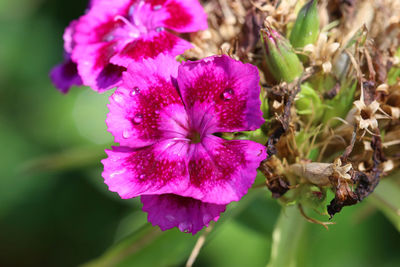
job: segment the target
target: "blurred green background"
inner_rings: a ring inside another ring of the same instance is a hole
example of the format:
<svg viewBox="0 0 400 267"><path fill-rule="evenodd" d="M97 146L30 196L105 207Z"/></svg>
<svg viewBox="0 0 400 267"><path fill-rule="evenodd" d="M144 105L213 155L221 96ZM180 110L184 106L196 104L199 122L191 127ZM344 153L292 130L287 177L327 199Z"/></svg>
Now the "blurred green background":
<svg viewBox="0 0 400 267"><path fill-rule="evenodd" d="M70 0L0 0L0 219L0 266L75 266L87 263L92 266L183 266L189 255L199 235L193 237L173 230L163 233L148 224L137 200L120 200L116 194L108 191L101 176L102 166L99 160L105 156L104 149L112 146L112 137L106 130L104 121L107 110L108 94L99 95L87 88L72 88L71 92L64 96L53 87L48 77L48 73L52 66L62 61L62 35L64 29L72 19L78 18L86 8L86 1ZM328 232L319 225L307 223L305 234L301 240L298 258L299 266L400 266L400 236L394 225L396 218L392 216L390 221L375 207L383 207L377 197L358 206L346 208L334 218L335 223ZM253 189L241 202L232 204L211 233L194 266L265 266L270 257L272 231L280 211L280 206L265 189Z"/></svg>

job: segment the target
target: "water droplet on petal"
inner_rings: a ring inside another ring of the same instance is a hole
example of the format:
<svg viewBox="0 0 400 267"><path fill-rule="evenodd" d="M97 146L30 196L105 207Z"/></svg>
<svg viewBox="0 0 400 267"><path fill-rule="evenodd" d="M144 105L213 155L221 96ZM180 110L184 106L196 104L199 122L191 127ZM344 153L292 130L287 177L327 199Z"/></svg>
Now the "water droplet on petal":
<svg viewBox="0 0 400 267"><path fill-rule="evenodd" d="M143 180L145 178L145 174L141 174L139 177L140 180Z"/></svg>
<svg viewBox="0 0 400 267"><path fill-rule="evenodd" d="M134 116L133 121L133 123L136 124L140 124L143 120L143 115L139 113L138 113Z"/></svg>
<svg viewBox="0 0 400 267"><path fill-rule="evenodd" d="M114 93L113 100L118 103L121 103L123 101L123 97L118 93Z"/></svg>
<svg viewBox="0 0 400 267"><path fill-rule="evenodd" d="M130 133L129 130L125 129L126 130L123 130L122 136L124 136L122 137L126 139L130 137Z"/></svg>
<svg viewBox="0 0 400 267"><path fill-rule="evenodd" d="M192 228L192 224L190 223L182 222L180 223L179 223L178 227L182 232L187 233L191 232Z"/></svg>
<svg viewBox="0 0 400 267"><path fill-rule="evenodd" d="M155 5L153 8L154 11L160 10L162 7L162 5Z"/></svg>
<svg viewBox="0 0 400 267"><path fill-rule="evenodd" d="M164 31L164 27L157 27L156 30L156 32L160 32Z"/></svg>
<svg viewBox="0 0 400 267"><path fill-rule="evenodd" d="M159 110L155 110L155 114L159 114L161 112Z"/></svg>
<svg viewBox="0 0 400 267"><path fill-rule="evenodd" d="M130 97L131 95L132 97L140 93L140 89L138 87L134 87L130 93Z"/></svg>
<svg viewBox="0 0 400 267"><path fill-rule="evenodd" d="M230 88L226 88L228 89L225 89L221 95L222 99L224 100L228 100L232 99L234 95L234 91Z"/></svg>
<svg viewBox="0 0 400 267"><path fill-rule="evenodd" d="M108 42L114 40L114 35L110 34L108 36L107 34L104 38L104 41Z"/></svg>

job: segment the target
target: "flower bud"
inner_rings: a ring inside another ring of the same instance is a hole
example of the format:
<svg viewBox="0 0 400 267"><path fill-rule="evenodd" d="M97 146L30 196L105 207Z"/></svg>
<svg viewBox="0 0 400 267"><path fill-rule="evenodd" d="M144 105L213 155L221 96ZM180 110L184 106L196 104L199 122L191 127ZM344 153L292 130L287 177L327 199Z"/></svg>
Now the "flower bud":
<svg viewBox="0 0 400 267"><path fill-rule="evenodd" d="M323 113L321 100L319 96L315 91L309 84L306 83L301 85L301 90L295 103L297 113L300 115L304 115L310 118L315 122L319 122L319 120L321 117Z"/></svg>
<svg viewBox="0 0 400 267"><path fill-rule="evenodd" d="M279 82L283 81L287 82L291 82L302 74L303 70L303 66L299 59L293 50L288 40L287 40L277 32L268 27L261 30L261 37L266 56L266 63L268 70L275 80Z"/></svg>
<svg viewBox="0 0 400 267"><path fill-rule="evenodd" d="M310 44L314 44L318 39L319 25L319 19L317 7L317 0L311 0L301 8L299 12L289 38L290 42L294 48L302 48L306 45Z"/></svg>

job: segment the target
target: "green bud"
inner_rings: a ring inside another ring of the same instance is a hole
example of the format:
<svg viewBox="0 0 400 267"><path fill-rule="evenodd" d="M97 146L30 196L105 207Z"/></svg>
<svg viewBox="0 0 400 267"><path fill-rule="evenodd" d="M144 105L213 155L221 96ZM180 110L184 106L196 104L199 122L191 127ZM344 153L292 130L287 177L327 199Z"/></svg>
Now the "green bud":
<svg viewBox="0 0 400 267"><path fill-rule="evenodd" d="M325 101L325 110L323 118L323 122L326 123L329 121L331 121L330 124L334 128L339 122L338 120L330 120L335 117L339 117L344 119L352 107L353 105L356 88L357 83L353 79L344 84L341 88L339 94L334 97L333 99Z"/></svg>
<svg viewBox="0 0 400 267"><path fill-rule="evenodd" d="M268 27L261 30L261 37L266 56L266 63L268 70L275 80L279 82L283 81L287 82L291 82L302 74L303 70L303 66L293 49L288 40L286 39L277 32Z"/></svg>
<svg viewBox="0 0 400 267"><path fill-rule="evenodd" d="M289 39L294 48L302 48L308 44L312 44L316 42L318 38L319 28L319 19L317 7L317 0L311 0L301 8L299 12L291 33Z"/></svg>
<svg viewBox="0 0 400 267"><path fill-rule="evenodd" d="M295 103L297 113L300 115L304 115L316 122L318 122L321 117L323 113L323 106L321 100L319 96L315 91L309 84L306 83L301 85L301 90Z"/></svg>

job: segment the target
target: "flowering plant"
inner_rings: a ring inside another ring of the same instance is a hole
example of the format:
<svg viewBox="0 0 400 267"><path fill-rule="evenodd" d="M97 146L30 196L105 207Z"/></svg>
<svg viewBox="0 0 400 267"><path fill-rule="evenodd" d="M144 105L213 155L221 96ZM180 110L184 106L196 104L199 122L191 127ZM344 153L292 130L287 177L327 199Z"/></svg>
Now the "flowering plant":
<svg viewBox="0 0 400 267"><path fill-rule="evenodd" d="M217 221L230 203L239 201L252 187L257 175L264 178L264 187L287 208L289 219L282 213L275 230L270 266L289 266L293 258L284 256L284 249L290 242L288 234L297 222L300 231L305 220L328 228L331 219L345 207L359 203L373 192L382 178L390 174L400 163L397 151L400 144L399 133L399 48L398 40L388 44L378 37L383 31L400 37L394 12L389 12L394 18L385 24L375 23L382 13L368 14L373 11L371 0L359 5L361 15L351 17L355 9L339 10L323 1L257 1L209 1L201 3L196 0L98 0L91 2L87 13L67 27L64 36L65 62L52 70L51 77L56 86L65 94L72 85L85 85L100 93L117 88L109 99L109 112L106 119L108 130L119 145L107 150L107 158L102 160L104 167L102 175L109 189L124 199L139 197L150 222L163 230L177 227L180 231L195 234L213 221ZM352 28L336 19L337 12L350 21Z"/></svg>

